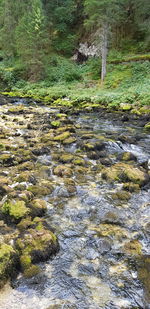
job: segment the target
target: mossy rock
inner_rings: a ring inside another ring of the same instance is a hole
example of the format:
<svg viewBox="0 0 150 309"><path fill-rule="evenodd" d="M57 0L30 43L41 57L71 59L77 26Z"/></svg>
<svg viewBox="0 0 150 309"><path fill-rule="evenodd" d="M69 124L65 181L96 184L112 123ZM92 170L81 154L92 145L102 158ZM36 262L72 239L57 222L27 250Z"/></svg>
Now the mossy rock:
<svg viewBox="0 0 150 309"><path fill-rule="evenodd" d="M140 188L139 184L129 183L124 183L123 185L123 189L132 193L134 192L138 193L136 192L139 192Z"/></svg>
<svg viewBox="0 0 150 309"><path fill-rule="evenodd" d="M58 248L59 248L57 239L53 232L46 228L45 227L42 222L37 222L37 223L34 228L30 228L25 231L20 236L16 241L16 247L24 258L21 259L22 267L27 268L31 263L35 263L49 259L49 257L57 252Z"/></svg>
<svg viewBox="0 0 150 309"><path fill-rule="evenodd" d="M70 137L70 133L71 132L67 131L54 137L54 141L57 141L62 142Z"/></svg>
<svg viewBox="0 0 150 309"><path fill-rule="evenodd" d="M63 113L60 113L56 114L56 117L59 118L66 118L67 116L67 114Z"/></svg>
<svg viewBox="0 0 150 309"><path fill-rule="evenodd" d="M30 171L25 171L21 173L16 177L16 181L19 182L31 182L32 178L33 177L34 177L31 173Z"/></svg>
<svg viewBox="0 0 150 309"><path fill-rule="evenodd" d="M144 127L145 130L150 132L150 122L148 122Z"/></svg>
<svg viewBox="0 0 150 309"><path fill-rule="evenodd" d="M64 146L65 145L69 145L76 142L76 138L72 137L70 137L66 139L63 141Z"/></svg>
<svg viewBox="0 0 150 309"><path fill-rule="evenodd" d="M36 276L37 275L41 273L41 268L37 265L31 265L30 267L24 270L24 277L28 279L29 279Z"/></svg>
<svg viewBox="0 0 150 309"><path fill-rule="evenodd" d="M32 221L31 217L27 217L23 219L17 224L17 229L18 227L19 231L23 231L27 229L33 225L33 221Z"/></svg>
<svg viewBox="0 0 150 309"><path fill-rule="evenodd" d="M143 284L145 295L145 299L147 302L147 304L149 304L150 296L150 265L150 259L149 255L143 255L139 257L140 258L136 260L138 274L138 278L140 279Z"/></svg>
<svg viewBox="0 0 150 309"><path fill-rule="evenodd" d="M54 175L56 175L62 177L71 177L73 173L71 168L67 166L63 165L57 165L59 166L55 167L53 171Z"/></svg>
<svg viewBox="0 0 150 309"><path fill-rule="evenodd" d="M96 231L98 236L101 237L112 237L110 238L114 237L120 240L123 238L127 238L128 235L126 230L123 228L117 225L104 223L103 225L103 223L99 225L99 226L91 228L92 230Z"/></svg>
<svg viewBox="0 0 150 309"><path fill-rule="evenodd" d="M2 209L2 213L12 221L19 221L30 213L30 209L26 207L26 205L24 201L17 200L15 201L8 201L3 204Z"/></svg>
<svg viewBox="0 0 150 309"><path fill-rule="evenodd" d="M13 247L7 244L1 244L0 247L0 288L3 286L8 278L13 276L15 273L16 264L18 260L18 256Z"/></svg>
<svg viewBox="0 0 150 309"><path fill-rule="evenodd" d="M42 183L38 185L29 186L28 189L28 191L32 192L34 195L35 196L40 197L48 195L52 193L53 191L53 187L50 183L48 184L44 183L47 185L43 186L42 184Z"/></svg>
<svg viewBox="0 0 150 309"><path fill-rule="evenodd" d="M77 157L73 160L72 164L73 162L73 166L74 165L84 166L85 164L85 160L79 157Z"/></svg>
<svg viewBox="0 0 150 309"><path fill-rule="evenodd" d="M65 153L67 154L64 154L61 156L59 160L61 161L59 162L66 163L70 163L74 158L75 157L71 154L69 153Z"/></svg>
<svg viewBox="0 0 150 309"><path fill-rule="evenodd" d="M14 165L14 160L15 162L14 155L6 153L7 154L1 154L0 157L0 164L3 164L5 166L9 166Z"/></svg>
<svg viewBox="0 0 150 309"><path fill-rule="evenodd" d="M121 103L120 105L120 109L124 111L130 111L132 109L132 105L128 103Z"/></svg>
<svg viewBox="0 0 150 309"><path fill-rule="evenodd" d="M31 210L31 215L34 217L39 216L39 217L44 215L47 210L47 205L45 200L37 199L35 199L31 201L29 205L29 206Z"/></svg>
<svg viewBox="0 0 150 309"><path fill-rule="evenodd" d="M29 170L34 170L35 166L34 168L34 163L30 161L26 161L28 162L24 162L18 165L17 168L19 171L27 171L25 170L29 171L27 170L31 171Z"/></svg>
<svg viewBox="0 0 150 309"><path fill-rule="evenodd" d="M123 161L137 161L137 157L133 154L130 152L123 152L125 153L121 154L120 159Z"/></svg>
<svg viewBox="0 0 150 309"><path fill-rule="evenodd" d="M13 106L8 109L8 112L14 114L20 114L24 112L25 111L25 107L21 105L17 105L19 106Z"/></svg>
<svg viewBox="0 0 150 309"><path fill-rule="evenodd" d="M148 180L149 179L147 174L141 169L128 164L122 163L118 163L110 167L106 168L102 170L102 178L107 180L111 182L113 181L124 182L132 182L136 184L139 184L140 186L145 184Z"/></svg>
<svg viewBox="0 0 150 309"><path fill-rule="evenodd" d="M54 136L53 132L50 132L46 134L41 137L41 142L45 143L48 142L52 142L54 140Z"/></svg>
<svg viewBox="0 0 150 309"><path fill-rule="evenodd" d="M115 199L126 201L128 201L131 197L131 193L128 192L124 190L122 190L117 192L116 192L112 194L112 198Z"/></svg>
<svg viewBox="0 0 150 309"><path fill-rule="evenodd" d="M132 240L128 242L124 245L124 249L125 253L126 253L133 256L137 255L141 255L142 253L142 247L141 243L137 240Z"/></svg>
<svg viewBox="0 0 150 309"><path fill-rule="evenodd" d="M51 125L53 128L58 128L61 124L61 122L59 121L53 121L52 120Z"/></svg>

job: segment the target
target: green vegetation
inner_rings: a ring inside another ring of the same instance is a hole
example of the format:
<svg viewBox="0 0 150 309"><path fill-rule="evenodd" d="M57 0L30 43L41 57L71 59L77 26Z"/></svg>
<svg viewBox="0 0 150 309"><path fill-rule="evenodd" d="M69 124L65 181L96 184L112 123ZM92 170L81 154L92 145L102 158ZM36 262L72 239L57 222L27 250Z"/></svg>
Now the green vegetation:
<svg viewBox="0 0 150 309"><path fill-rule="evenodd" d="M11 2L8 0L1 0L0 5L0 91L13 96L31 97L38 101L43 101L48 104L68 106L77 106L81 101L80 107L85 108L89 106L96 107L100 105L107 106L110 108L119 107L121 103L132 104L133 107L128 109L124 108L122 110L132 110L137 114L139 105L149 105L150 101L149 91L149 87L150 66L149 62L150 58L149 50L150 46L149 35L149 16L147 13L150 9L150 2L147 0L83 0L79 1L75 0L60 0L56 1L38 0L33 1L29 0L25 2L17 0ZM89 46L94 45L100 52L93 57L89 56L85 62L80 59L76 62L71 58L79 48L80 43L85 43ZM106 81L100 86L100 77Z"/></svg>

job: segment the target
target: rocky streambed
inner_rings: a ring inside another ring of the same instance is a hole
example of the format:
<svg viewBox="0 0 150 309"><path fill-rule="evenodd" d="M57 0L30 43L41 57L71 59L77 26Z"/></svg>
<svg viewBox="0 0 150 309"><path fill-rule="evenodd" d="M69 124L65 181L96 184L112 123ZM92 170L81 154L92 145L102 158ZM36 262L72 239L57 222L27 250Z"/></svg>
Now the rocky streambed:
<svg viewBox="0 0 150 309"><path fill-rule="evenodd" d="M55 109L34 104L28 104L27 100L14 99L11 103L6 100L0 106L1 125L0 130L0 284L0 309L59 309L63 308L78 309L88 309L150 308L150 266L149 247L150 225L149 221L150 213L150 136L144 126L150 120L148 115L142 118L135 116L129 116L126 112L109 114L102 110L92 111L72 111L62 107Z"/></svg>

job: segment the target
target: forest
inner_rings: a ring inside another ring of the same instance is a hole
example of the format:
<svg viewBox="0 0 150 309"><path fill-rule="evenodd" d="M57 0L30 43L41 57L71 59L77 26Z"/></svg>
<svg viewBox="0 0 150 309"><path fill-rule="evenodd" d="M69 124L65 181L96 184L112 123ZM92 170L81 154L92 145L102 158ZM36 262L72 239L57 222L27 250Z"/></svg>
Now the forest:
<svg viewBox="0 0 150 309"><path fill-rule="evenodd" d="M49 1L43 0L24 1L16 0L12 2L8 0L0 0L0 87L1 91L30 95L49 100L56 96L57 98L68 97L74 100L82 100L97 96L93 103L95 104L100 101L99 103L120 104L122 99L128 102L139 101L142 105L149 101L149 76L150 70L149 65L150 53L149 55L150 45L150 5L149 0L77 0L67 0ZM128 96L126 99L126 90L128 87ZM79 93L76 92L76 88L80 89Z"/></svg>

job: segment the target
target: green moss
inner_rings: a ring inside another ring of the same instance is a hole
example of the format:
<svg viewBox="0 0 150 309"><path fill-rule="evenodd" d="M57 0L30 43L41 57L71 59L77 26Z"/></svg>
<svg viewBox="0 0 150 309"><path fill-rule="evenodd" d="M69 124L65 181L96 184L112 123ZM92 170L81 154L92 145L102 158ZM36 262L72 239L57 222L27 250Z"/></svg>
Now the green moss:
<svg viewBox="0 0 150 309"><path fill-rule="evenodd" d="M64 145L68 145L73 143L76 142L76 138L72 137L68 137L70 138L65 139L63 142Z"/></svg>
<svg viewBox="0 0 150 309"><path fill-rule="evenodd" d="M109 224L100 224L99 226L91 228L92 230L96 231L98 236L103 237L114 237L121 240L123 238L127 237L127 233L125 229L120 227L120 226Z"/></svg>
<svg viewBox="0 0 150 309"><path fill-rule="evenodd" d="M144 127L144 128L146 131L150 131L150 122L148 122Z"/></svg>
<svg viewBox="0 0 150 309"><path fill-rule="evenodd" d="M13 162L14 158L15 157L11 154L3 154L1 155L0 156L0 163L5 164L9 164Z"/></svg>
<svg viewBox="0 0 150 309"><path fill-rule="evenodd" d="M129 192L122 190L120 191L119 191L115 193L112 194L112 198L122 200L128 201L131 197L131 194Z"/></svg>
<svg viewBox="0 0 150 309"><path fill-rule="evenodd" d="M132 166L128 164L122 163L117 163L111 167L103 169L102 172L102 178L103 178L109 181L129 182L132 182L136 184L143 185L146 181L146 174L140 169L136 167Z"/></svg>
<svg viewBox="0 0 150 309"><path fill-rule="evenodd" d="M24 274L25 278L29 278L28 279L33 277L37 275L41 272L41 268L39 266L35 265L31 265L28 269L25 269Z"/></svg>
<svg viewBox="0 0 150 309"><path fill-rule="evenodd" d="M130 111L132 109L132 105L127 103L121 103L120 105L120 109L124 111Z"/></svg>
<svg viewBox="0 0 150 309"><path fill-rule="evenodd" d="M52 121L51 123L52 127L56 128L60 126L61 124L61 122L59 121Z"/></svg>
<svg viewBox="0 0 150 309"><path fill-rule="evenodd" d="M31 212L32 216L40 216L44 215L45 211L46 213L47 207L46 201L40 199L36 199L32 201L31 200L29 207L31 208Z"/></svg>
<svg viewBox="0 0 150 309"><path fill-rule="evenodd" d="M132 240L128 242L124 245L124 250L127 254L134 255L141 255L142 253L142 247L141 243L137 240Z"/></svg>
<svg viewBox="0 0 150 309"><path fill-rule="evenodd" d="M56 117L59 118L66 118L67 116L67 115L63 113L60 113L56 114Z"/></svg>
<svg viewBox="0 0 150 309"><path fill-rule="evenodd" d="M29 268L31 265L31 256L26 254L27 255L21 255L20 258L20 262L21 268L24 272L24 270Z"/></svg>
<svg viewBox="0 0 150 309"><path fill-rule="evenodd" d="M5 244L1 244L0 247L0 287L2 287L9 276L10 276L14 273L15 265L16 261L15 261L17 256L15 251L12 246Z"/></svg>
<svg viewBox="0 0 150 309"><path fill-rule="evenodd" d="M85 160L81 158L75 158L72 163L75 165L77 165L81 166L85 165Z"/></svg>
<svg viewBox="0 0 150 309"><path fill-rule="evenodd" d="M14 114L23 113L24 109L25 110L24 106L20 105L16 106L14 106L9 108L8 111L10 113Z"/></svg>
<svg viewBox="0 0 150 309"><path fill-rule="evenodd" d="M29 208L27 208L24 201L19 201L20 200L16 201L9 201L4 203L2 207L2 211L5 215L9 215L11 217L16 220L19 220L26 216L30 212Z"/></svg>
<svg viewBox="0 0 150 309"><path fill-rule="evenodd" d="M68 163L72 161L74 157L72 154L64 154L60 157L60 161L64 163Z"/></svg>
<svg viewBox="0 0 150 309"><path fill-rule="evenodd" d="M67 131L63 133L55 137L54 136L54 141L57 141L62 142L70 137L70 133L71 132Z"/></svg>
<svg viewBox="0 0 150 309"><path fill-rule="evenodd" d="M57 165L59 166L55 167L53 172L55 173L53 174L61 177L71 177L73 172L72 173L72 169L70 167L63 165Z"/></svg>
<svg viewBox="0 0 150 309"><path fill-rule="evenodd" d="M53 186L50 184L45 186L45 187L41 184L39 185L35 185L29 186L27 190L33 193L35 195L33 196L37 196L40 197L45 196L52 193L53 189Z"/></svg>

